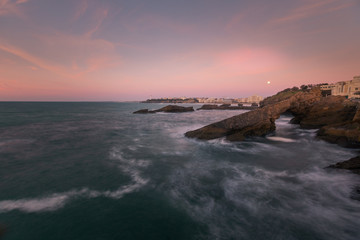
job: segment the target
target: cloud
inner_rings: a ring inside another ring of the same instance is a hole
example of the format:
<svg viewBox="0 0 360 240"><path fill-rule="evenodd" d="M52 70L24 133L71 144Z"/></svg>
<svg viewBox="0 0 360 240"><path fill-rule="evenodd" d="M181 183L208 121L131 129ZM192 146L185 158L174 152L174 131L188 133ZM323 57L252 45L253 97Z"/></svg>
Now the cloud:
<svg viewBox="0 0 360 240"><path fill-rule="evenodd" d="M20 11L19 5L23 4L24 3L28 2L28 0L19 0L15 1L7 0L0 0L0 16L5 15L11 15L13 14L18 16L22 16L21 9Z"/></svg>
<svg viewBox="0 0 360 240"><path fill-rule="evenodd" d="M132 21L127 21L123 23L125 27L129 30L134 32L138 31L151 30L158 29L165 30L169 30L173 32L179 33L181 34L188 33L194 30L195 26L195 24L192 25L186 24L181 23L168 18L153 14L145 14L143 15L138 17Z"/></svg>
<svg viewBox="0 0 360 240"><path fill-rule="evenodd" d="M228 31L232 30L234 28L244 19L245 15L244 13L239 13L235 15L231 17L231 18L227 23L225 29Z"/></svg>
<svg viewBox="0 0 360 240"><path fill-rule="evenodd" d="M76 21L77 20L85 14L88 8L88 1L86 0L82 0L79 5L76 11L72 20L72 22Z"/></svg>
<svg viewBox="0 0 360 240"><path fill-rule="evenodd" d="M39 67L46 70L51 71L55 73L63 75L63 71L60 67L49 64L48 62L37 57L28 52L17 47L9 44L5 44L0 42L0 50L10 53Z"/></svg>
<svg viewBox="0 0 360 240"><path fill-rule="evenodd" d="M103 22L106 18L108 15L108 10L106 9L97 9L96 12L95 17L96 23L94 27L85 34L88 37L92 37L93 34L97 32L100 28Z"/></svg>
<svg viewBox="0 0 360 240"><path fill-rule="evenodd" d="M269 22L273 24L278 24L285 23L290 21L294 21L299 20L313 16L322 14L334 12L354 5L355 3L354 1L350 0L322 0L320 1L316 1L314 2L312 1L306 4L296 8L286 15L279 18L273 19L273 20Z"/></svg>

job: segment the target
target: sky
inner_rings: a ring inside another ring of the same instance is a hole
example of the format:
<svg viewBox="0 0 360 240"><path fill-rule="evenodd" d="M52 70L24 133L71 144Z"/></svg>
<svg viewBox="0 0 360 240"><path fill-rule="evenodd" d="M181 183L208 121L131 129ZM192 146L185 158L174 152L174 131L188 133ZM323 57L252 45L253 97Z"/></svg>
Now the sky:
<svg viewBox="0 0 360 240"><path fill-rule="evenodd" d="M247 97L255 94L265 97L292 86L350 80L356 75L360 75L360 0L182 0L127 0L0 0L0 101L126 101L165 97Z"/></svg>

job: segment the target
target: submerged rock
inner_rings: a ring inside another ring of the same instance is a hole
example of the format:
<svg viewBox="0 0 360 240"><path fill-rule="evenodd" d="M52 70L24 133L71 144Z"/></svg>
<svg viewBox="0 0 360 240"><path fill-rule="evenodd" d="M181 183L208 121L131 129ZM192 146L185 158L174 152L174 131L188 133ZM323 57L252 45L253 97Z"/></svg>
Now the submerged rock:
<svg viewBox="0 0 360 240"><path fill-rule="evenodd" d="M345 169L353 171L355 173L356 173L360 174L360 156L358 156L353 158L352 158L346 161L335 163L337 164L331 165L328 167L331 168Z"/></svg>
<svg viewBox="0 0 360 240"><path fill-rule="evenodd" d="M171 112L175 113L182 112L187 112L194 111L193 107L185 107L174 105L169 105L157 110L153 110L143 109L133 112L135 114L144 114L160 112Z"/></svg>

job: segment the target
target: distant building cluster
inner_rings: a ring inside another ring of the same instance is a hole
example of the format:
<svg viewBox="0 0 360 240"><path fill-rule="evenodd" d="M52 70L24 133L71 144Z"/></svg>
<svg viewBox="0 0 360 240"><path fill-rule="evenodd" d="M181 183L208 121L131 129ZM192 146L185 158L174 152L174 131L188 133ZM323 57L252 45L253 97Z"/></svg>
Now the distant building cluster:
<svg viewBox="0 0 360 240"><path fill-rule="evenodd" d="M171 98L164 98L152 99L152 98L145 101L145 102L150 103L180 103L205 103L210 104L208 103L215 104L231 104L248 103L250 104L254 103L258 104L259 102L263 100L263 97L255 95L245 98L209 98L205 97L197 98L191 98L183 97L175 98L177 97Z"/></svg>
<svg viewBox="0 0 360 240"><path fill-rule="evenodd" d="M196 99L200 102L198 103L214 103L229 104L248 103L258 103L263 100L263 97L255 95L245 98L198 98Z"/></svg>
<svg viewBox="0 0 360 240"><path fill-rule="evenodd" d="M320 88L322 91L324 95L330 95L345 96L346 98L353 99L360 99L360 75L358 76L354 76L352 80L338 82L334 84L321 85Z"/></svg>

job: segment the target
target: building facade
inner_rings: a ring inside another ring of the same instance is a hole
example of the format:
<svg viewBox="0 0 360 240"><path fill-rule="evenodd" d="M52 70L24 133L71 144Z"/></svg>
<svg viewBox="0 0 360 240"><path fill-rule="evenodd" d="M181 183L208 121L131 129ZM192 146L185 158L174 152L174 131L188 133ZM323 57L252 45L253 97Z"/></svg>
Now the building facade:
<svg viewBox="0 0 360 240"><path fill-rule="evenodd" d="M324 85L320 87L322 91L327 91L331 90L331 95L342 96L344 96L350 99L360 99L360 76L354 76L352 80L348 81L342 81L334 84Z"/></svg>

